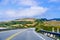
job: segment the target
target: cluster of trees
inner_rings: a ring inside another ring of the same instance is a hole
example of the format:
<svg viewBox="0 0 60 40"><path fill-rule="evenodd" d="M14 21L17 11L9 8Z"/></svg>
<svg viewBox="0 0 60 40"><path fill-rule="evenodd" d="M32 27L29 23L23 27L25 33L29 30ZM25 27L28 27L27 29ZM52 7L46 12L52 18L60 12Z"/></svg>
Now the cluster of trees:
<svg viewBox="0 0 60 40"><path fill-rule="evenodd" d="M54 28L54 31L57 32L57 28L59 28L60 31L60 26L58 26L48 25L47 23L46 27L44 22L48 20L44 19L38 19L34 21L38 22L37 23L35 31L36 30L38 33L40 30L44 30L52 32L52 28Z"/></svg>
<svg viewBox="0 0 60 40"><path fill-rule="evenodd" d="M4 22L0 22L0 27L4 27L11 28L24 28L35 27L38 32L41 28L42 28L44 24L42 23L45 21L47 21L47 19L43 18L45 19L41 18L43 19L36 19L34 23L37 23L34 25L29 25L29 26L25 24L33 24L33 22L31 21L14 21Z"/></svg>
<svg viewBox="0 0 60 40"><path fill-rule="evenodd" d="M35 31L39 32L40 31L42 26L43 26L43 21L46 21L43 19L36 19L35 22L37 22L36 28Z"/></svg>
<svg viewBox="0 0 60 40"><path fill-rule="evenodd" d="M44 18L41 19L35 19L33 23L32 21L14 21L4 22L0 22L0 27L4 27L13 29L14 27L14 29L17 28L28 28L35 27L37 29L35 29L38 33L42 28L42 30L51 31L52 31L52 28L54 27L56 32L57 27L56 29L56 27L52 26L45 26L44 22L49 20L46 19ZM34 22L35 23L36 24L32 25ZM30 25L26 25L28 24L32 24Z"/></svg>
<svg viewBox="0 0 60 40"><path fill-rule="evenodd" d="M0 22L0 27L4 27L11 28L25 28L26 26L26 24L32 24L32 22L30 21L10 21L8 22Z"/></svg>

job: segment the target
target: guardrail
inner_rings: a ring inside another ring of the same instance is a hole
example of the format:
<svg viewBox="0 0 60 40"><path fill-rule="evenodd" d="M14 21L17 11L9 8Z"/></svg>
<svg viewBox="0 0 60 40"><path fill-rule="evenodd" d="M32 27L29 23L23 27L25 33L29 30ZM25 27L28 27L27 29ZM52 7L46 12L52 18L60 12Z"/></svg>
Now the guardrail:
<svg viewBox="0 0 60 40"><path fill-rule="evenodd" d="M13 29L0 29L0 31L4 31L11 30Z"/></svg>
<svg viewBox="0 0 60 40"><path fill-rule="evenodd" d="M16 30L14 29L0 29L0 31L4 31L11 30Z"/></svg>
<svg viewBox="0 0 60 40"><path fill-rule="evenodd" d="M52 34L60 37L60 33L52 32L47 31L43 30L40 30L40 32Z"/></svg>
<svg viewBox="0 0 60 40"><path fill-rule="evenodd" d="M0 29L0 31L4 31L11 30L22 29L28 29L26 28L18 28L14 29Z"/></svg>

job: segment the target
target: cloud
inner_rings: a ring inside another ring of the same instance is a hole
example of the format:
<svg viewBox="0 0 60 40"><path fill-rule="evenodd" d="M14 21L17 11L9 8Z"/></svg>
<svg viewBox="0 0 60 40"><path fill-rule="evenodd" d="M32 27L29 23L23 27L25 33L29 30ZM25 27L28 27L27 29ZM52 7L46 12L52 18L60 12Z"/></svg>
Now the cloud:
<svg viewBox="0 0 60 40"><path fill-rule="evenodd" d="M9 17L16 17L17 14L15 10L7 10L4 12L5 14L6 15Z"/></svg>
<svg viewBox="0 0 60 40"><path fill-rule="evenodd" d="M9 5L14 4L20 6L19 9L19 10L10 9L10 7L8 10L4 10L2 13L4 14L4 12L6 16L10 18L17 18L15 17L19 18L17 17L23 17L21 18L26 17L32 17L38 15L40 15L44 13L49 9L47 8L43 8L45 7L37 6L39 5L38 2L37 2L34 0L7 0L4 2L6 6L8 3ZM25 8L21 9L20 8L21 6L25 7L26 6L31 6L28 8L23 9ZM14 6L13 5L13 7L14 7Z"/></svg>
<svg viewBox="0 0 60 40"><path fill-rule="evenodd" d="M28 17L32 17L37 15L41 15L42 13L46 12L47 8L39 7L34 7L36 6L33 7L20 11L21 15L23 16L23 15Z"/></svg>
<svg viewBox="0 0 60 40"><path fill-rule="evenodd" d="M33 6L37 5L37 2L33 0L20 0L18 3L18 4L23 5L29 6Z"/></svg>
<svg viewBox="0 0 60 40"><path fill-rule="evenodd" d="M33 0L2 0L1 3L3 5L8 5L6 4L10 5L8 4L14 4L26 6L33 6L37 5L37 2Z"/></svg>
<svg viewBox="0 0 60 40"><path fill-rule="evenodd" d="M40 7L36 6L33 7L21 10L16 11L14 10L6 10L5 13L7 16L12 17L32 17L38 15L40 15L46 12L47 10L47 8Z"/></svg>

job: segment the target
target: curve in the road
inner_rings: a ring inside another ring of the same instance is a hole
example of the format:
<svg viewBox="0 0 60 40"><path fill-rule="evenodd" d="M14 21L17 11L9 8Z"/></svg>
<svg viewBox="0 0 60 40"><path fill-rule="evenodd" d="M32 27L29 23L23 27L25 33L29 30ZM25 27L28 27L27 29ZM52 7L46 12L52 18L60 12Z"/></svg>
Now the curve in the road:
<svg viewBox="0 0 60 40"><path fill-rule="evenodd" d="M7 38L6 40L10 40L19 34L27 30L22 30L24 31L18 32L16 33Z"/></svg>

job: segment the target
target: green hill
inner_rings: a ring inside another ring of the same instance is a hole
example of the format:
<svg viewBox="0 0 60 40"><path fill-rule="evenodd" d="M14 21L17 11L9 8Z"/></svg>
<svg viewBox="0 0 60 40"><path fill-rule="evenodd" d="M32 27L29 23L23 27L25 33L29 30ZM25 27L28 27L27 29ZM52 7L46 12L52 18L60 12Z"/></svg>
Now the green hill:
<svg viewBox="0 0 60 40"><path fill-rule="evenodd" d="M22 19L18 19L10 21L2 22L0 22L0 27L2 27L10 29L11 29L24 28L34 28L32 27L36 28L36 31L39 31L40 29L47 30L51 31L52 27L58 28L56 27L60 28L60 21L56 21L54 20L48 21L48 20L43 18L41 19L29 18L24 18Z"/></svg>
<svg viewBox="0 0 60 40"><path fill-rule="evenodd" d="M24 28L33 27L36 23L35 24L35 19L33 18L26 18L22 19L17 19L12 21L0 22L0 27L12 28Z"/></svg>

